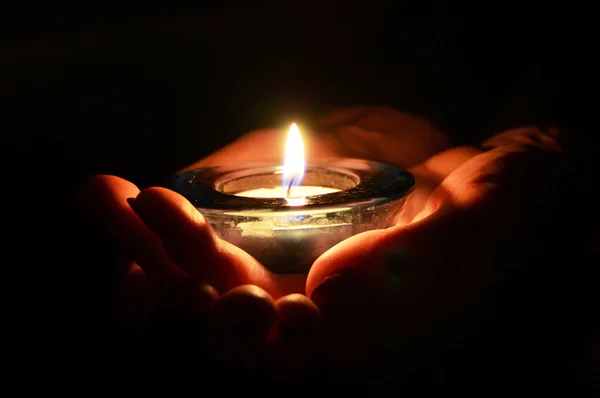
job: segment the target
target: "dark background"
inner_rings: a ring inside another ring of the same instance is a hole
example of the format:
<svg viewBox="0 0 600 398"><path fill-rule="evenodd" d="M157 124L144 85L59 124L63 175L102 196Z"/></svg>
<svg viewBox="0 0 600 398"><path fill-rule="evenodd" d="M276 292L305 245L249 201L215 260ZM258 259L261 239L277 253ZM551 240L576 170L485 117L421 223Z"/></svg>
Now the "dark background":
<svg viewBox="0 0 600 398"><path fill-rule="evenodd" d="M10 305L17 349L13 370L26 380L34 376L60 385L71 371L73 378L97 367L106 341L102 340L115 281L114 271L84 257L86 242L79 235L80 224L70 216L78 183L90 174L111 173L130 179L141 187L161 181L174 171L210 153L246 131L312 117L346 105L386 105L427 117L449 132L456 143L476 143L493 132L529 123L562 127L574 147L593 148L591 94L594 20L583 8L575 16L567 6L504 4L461 10L439 4L373 1L346 4L323 1L294 2L287 6L268 2L250 6L228 1L215 4L101 1L48 3L23 0L0 13L0 117L7 184L4 189L6 229L10 237L5 269L25 278L4 280L21 294ZM85 346L87 354L70 354Z"/></svg>

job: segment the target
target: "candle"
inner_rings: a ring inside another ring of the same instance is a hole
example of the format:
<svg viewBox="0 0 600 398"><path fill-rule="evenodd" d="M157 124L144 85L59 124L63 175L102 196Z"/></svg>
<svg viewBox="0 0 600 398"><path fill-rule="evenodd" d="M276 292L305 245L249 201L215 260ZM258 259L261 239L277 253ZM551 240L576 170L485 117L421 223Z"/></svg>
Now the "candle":
<svg viewBox="0 0 600 398"><path fill-rule="evenodd" d="M281 186L253 189L236 193L237 196L260 198L285 198L288 203L292 206L304 206L306 197L327 194L340 191L340 189L323 186L312 186L300 185L304 176L306 166L303 141L297 125L293 123L290 128L286 143L283 164L282 182Z"/></svg>
<svg viewBox="0 0 600 398"><path fill-rule="evenodd" d="M317 258L329 248L355 234L370 230L384 228L394 224L397 217L405 206L406 200L415 183L412 174L393 166L362 159L317 159L306 161L304 145L297 124L292 124L288 132L282 165L260 163L202 168L184 172L175 176L166 186L187 197L205 217L219 237L241 248L256 258L271 271L279 273L306 273Z"/></svg>

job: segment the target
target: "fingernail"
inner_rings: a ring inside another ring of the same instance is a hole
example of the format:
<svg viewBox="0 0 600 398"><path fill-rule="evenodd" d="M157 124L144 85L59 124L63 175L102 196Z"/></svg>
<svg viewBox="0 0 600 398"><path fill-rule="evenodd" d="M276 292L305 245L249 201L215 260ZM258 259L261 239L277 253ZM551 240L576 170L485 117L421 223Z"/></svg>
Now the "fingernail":
<svg viewBox="0 0 600 398"><path fill-rule="evenodd" d="M323 313L327 316L344 316L347 309L352 308L353 304L359 301L362 288L356 269L346 269L341 272L333 274L324 279L312 292L311 298Z"/></svg>

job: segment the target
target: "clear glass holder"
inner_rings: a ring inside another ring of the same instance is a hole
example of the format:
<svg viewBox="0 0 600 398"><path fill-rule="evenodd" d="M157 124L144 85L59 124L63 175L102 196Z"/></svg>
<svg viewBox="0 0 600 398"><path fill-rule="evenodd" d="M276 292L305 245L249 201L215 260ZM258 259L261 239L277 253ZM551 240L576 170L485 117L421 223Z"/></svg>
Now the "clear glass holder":
<svg viewBox="0 0 600 398"><path fill-rule="evenodd" d="M239 247L254 257L273 273L307 273L315 260L326 251L338 243L356 234L370 230L386 228L395 224L405 205L408 196L415 186L415 179L409 172L390 165L359 159L319 159L308 163L301 185L333 188L340 191L302 198L300 202L283 198L259 198L236 195L250 190L282 186L283 166L260 163L202 168L183 172L174 176L166 186L187 198L203 215L212 226L219 237Z"/></svg>

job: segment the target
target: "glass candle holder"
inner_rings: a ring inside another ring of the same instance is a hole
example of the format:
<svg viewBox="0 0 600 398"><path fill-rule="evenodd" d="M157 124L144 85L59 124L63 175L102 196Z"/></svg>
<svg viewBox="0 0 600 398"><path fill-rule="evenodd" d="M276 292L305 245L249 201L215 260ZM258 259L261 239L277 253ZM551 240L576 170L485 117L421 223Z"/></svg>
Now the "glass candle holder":
<svg viewBox="0 0 600 398"><path fill-rule="evenodd" d="M370 230L386 228L395 224L405 205L406 199L415 186L415 179L409 172L387 164L359 159L321 159L307 163L301 186L290 187L284 195L282 166L261 163L203 168L183 172L175 176L166 186L187 198L201 213L212 226L218 236L242 249L254 257L274 273L307 273L315 260L328 249L353 235Z"/></svg>

